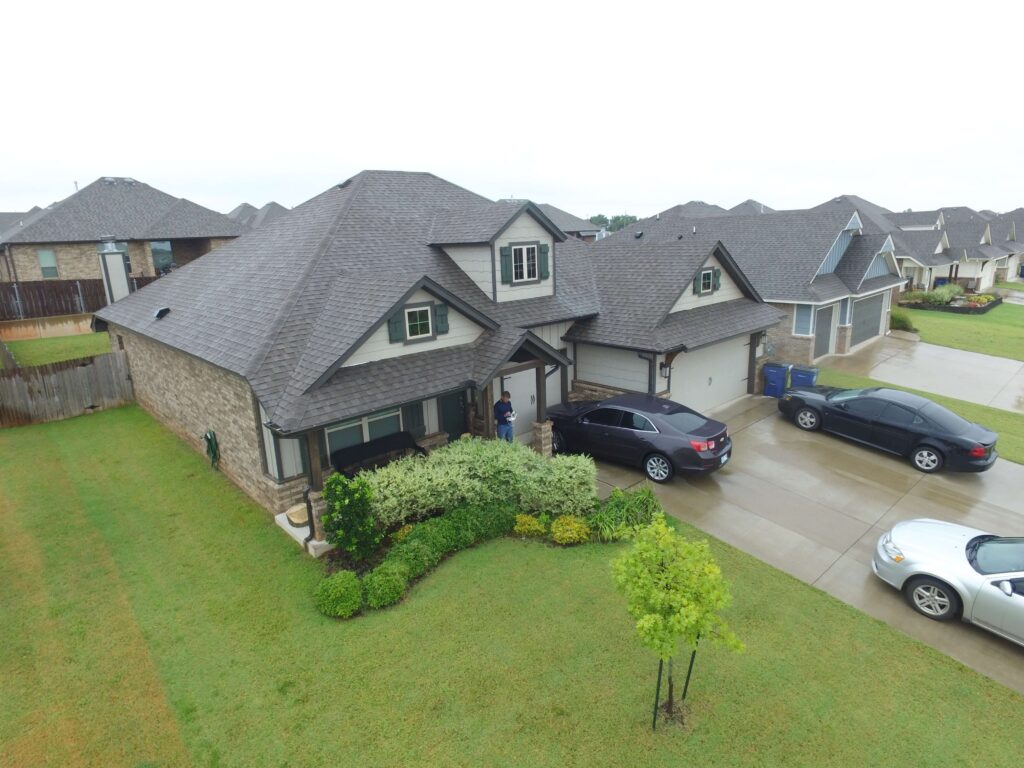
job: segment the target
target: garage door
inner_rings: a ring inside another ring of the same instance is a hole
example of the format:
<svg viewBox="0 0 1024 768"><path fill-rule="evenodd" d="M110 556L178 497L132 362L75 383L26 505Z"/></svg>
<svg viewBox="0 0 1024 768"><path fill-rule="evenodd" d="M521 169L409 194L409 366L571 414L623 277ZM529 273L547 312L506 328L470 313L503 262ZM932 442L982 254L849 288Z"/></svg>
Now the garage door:
<svg viewBox="0 0 1024 768"><path fill-rule="evenodd" d="M747 393L749 365L749 336L744 336L690 352L678 354L672 364L671 376L672 398L699 412L703 412L741 396Z"/></svg>
<svg viewBox="0 0 1024 768"><path fill-rule="evenodd" d="M880 334L882 315L884 304L884 294L879 294L868 298L855 300L853 304L853 317L851 341L852 345L856 345Z"/></svg>
<svg viewBox="0 0 1024 768"><path fill-rule="evenodd" d="M834 304L817 310L815 324L815 332L814 355L815 358L825 355L832 351L832 344L831 346L832 335L833 317L835 308Z"/></svg>

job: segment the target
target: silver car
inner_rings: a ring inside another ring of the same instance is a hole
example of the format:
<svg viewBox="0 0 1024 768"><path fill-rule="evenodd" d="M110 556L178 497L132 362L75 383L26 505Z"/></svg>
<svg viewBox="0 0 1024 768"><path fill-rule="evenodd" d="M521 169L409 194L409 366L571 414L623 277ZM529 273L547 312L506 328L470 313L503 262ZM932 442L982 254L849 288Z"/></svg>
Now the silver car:
<svg viewBox="0 0 1024 768"><path fill-rule="evenodd" d="M879 539L872 560L873 573L895 588L901 590L912 607L928 618L944 621L959 617L1024 646L1024 538L1007 538L964 526L930 519L918 519L899 523Z"/></svg>

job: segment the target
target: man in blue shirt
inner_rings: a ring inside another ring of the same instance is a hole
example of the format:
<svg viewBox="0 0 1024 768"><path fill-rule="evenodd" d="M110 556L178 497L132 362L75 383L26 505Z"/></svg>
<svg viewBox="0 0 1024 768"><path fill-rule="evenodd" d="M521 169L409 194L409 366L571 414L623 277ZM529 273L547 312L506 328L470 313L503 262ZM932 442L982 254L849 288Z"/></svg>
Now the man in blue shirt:
<svg viewBox="0 0 1024 768"><path fill-rule="evenodd" d="M509 442L513 442L513 420L515 416L513 408L510 400L511 396L509 391L503 391L500 400L495 403L493 410L497 428L497 435L498 439L505 440Z"/></svg>

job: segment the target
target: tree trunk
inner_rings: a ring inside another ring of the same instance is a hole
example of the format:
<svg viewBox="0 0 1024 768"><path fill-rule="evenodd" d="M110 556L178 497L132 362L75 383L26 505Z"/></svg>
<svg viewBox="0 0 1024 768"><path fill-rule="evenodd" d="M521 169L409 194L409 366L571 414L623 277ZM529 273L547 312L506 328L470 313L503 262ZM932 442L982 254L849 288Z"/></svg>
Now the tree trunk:
<svg viewBox="0 0 1024 768"><path fill-rule="evenodd" d="M657 678L656 691L654 702L652 721L652 730L656 730L656 726L658 711L663 665L663 660L659 660L658 674Z"/></svg>
<svg viewBox="0 0 1024 768"><path fill-rule="evenodd" d="M670 717L673 715L674 697L673 659L670 657L668 664L668 693L667 712Z"/></svg>

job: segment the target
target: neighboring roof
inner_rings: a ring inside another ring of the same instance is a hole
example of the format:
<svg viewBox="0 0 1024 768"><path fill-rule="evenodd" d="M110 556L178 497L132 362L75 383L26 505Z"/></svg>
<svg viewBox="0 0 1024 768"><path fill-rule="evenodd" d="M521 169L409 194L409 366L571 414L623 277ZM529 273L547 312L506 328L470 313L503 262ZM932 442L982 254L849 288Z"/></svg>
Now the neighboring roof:
<svg viewBox="0 0 1024 768"><path fill-rule="evenodd" d="M757 215L775 212L775 210L753 199L750 199L738 204L732 208L727 212L739 215Z"/></svg>
<svg viewBox="0 0 1024 768"><path fill-rule="evenodd" d="M225 215L232 220L238 221L243 224L256 214L258 209L248 203L242 203Z"/></svg>
<svg viewBox="0 0 1024 768"><path fill-rule="evenodd" d="M26 212L0 212L0 238L9 229L24 224L26 220L41 211L40 207L36 206Z"/></svg>
<svg viewBox="0 0 1024 768"><path fill-rule="evenodd" d="M891 218L892 212L885 208L855 195L840 195L809 210L816 211L838 210L851 214L855 211L859 213L861 220L864 225L864 232L870 234L887 233L897 228Z"/></svg>
<svg viewBox="0 0 1024 768"><path fill-rule="evenodd" d="M935 210L929 211L906 211L887 214L886 218L898 227L909 226L936 226L941 211Z"/></svg>
<svg viewBox="0 0 1024 768"><path fill-rule="evenodd" d="M225 216L184 199L175 198L146 184L127 178L104 177L90 184L64 200L44 210L32 221L4 235L5 242L15 243L92 242L111 237L117 240L152 240L200 237L235 237L243 231L239 224Z"/></svg>
<svg viewBox="0 0 1024 768"><path fill-rule="evenodd" d="M247 378L271 420L285 433L317 426L330 414L355 415L351 402L401 402L405 386L415 387L414 399L421 399L428 381L415 375L386 376L394 365L404 371L453 363L455 355L470 355L442 383L477 372L523 341L530 326L591 316L598 310L592 270L585 259L559 243L553 262L557 296L503 303L492 302L440 247L430 245L435 222L456 220L460 211L473 210L491 221L506 223L510 209L427 173L365 171L309 200L278 219L219 248L97 313L99 319L126 327ZM499 327L484 331L475 352L440 350L403 355L390 361L338 368L324 383L317 383L343 355L361 342L415 285L425 289L450 292ZM373 396L355 394L358 385L377 389ZM172 311L157 321L152 313L162 306ZM358 369L370 383L350 383Z"/></svg>
<svg viewBox="0 0 1024 768"><path fill-rule="evenodd" d="M706 203L702 201L691 201L684 204L674 206L666 211L662 212L662 215L675 216L689 218L716 217L730 214L729 211L717 205Z"/></svg>
<svg viewBox="0 0 1024 768"><path fill-rule="evenodd" d="M432 225L428 230L430 243L440 245L484 243L492 242L506 227L522 213L528 213L553 235L556 241L565 241L566 235L531 201L502 201L494 202L481 198L480 202L469 202L455 209L443 209L436 212Z"/></svg>
<svg viewBox="0 0 1024 768"><path fill-rule="evenodd" d="M542 203L537 206L562 232L569 233L596 233L600 231L602 227L591 222L573 215L552 205Z"/></svg>
<svg viewBox="0 0 1024 768"><path fill-rule="evenodd" d="M247 229L255 229L288 212L287 208L273 201L258 209L247 203L242 203L226 215L231 219L237 222Z"/></svg>
<svg viewBox="0 0 1024 768"><path fill-rule="evenodd" d="M896 231L891 234L898 257L909 257L922 266L929 267L946 265L957 261L957 257L946 250L937 253L936 250L941 243L944 232L940 230L920 230L916 231Z"/></svg>
<svg viewBox="0 0 1024 768"><path fill-rule="evenodd" d="M978 260L985 261L1005 258L1008 254L1007 250L997 245L981 245L974 248L970 248L966 249L966 258L969 260Z"/></svg>

